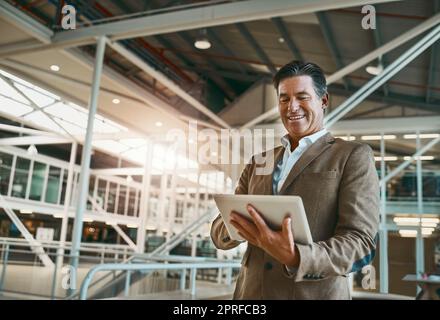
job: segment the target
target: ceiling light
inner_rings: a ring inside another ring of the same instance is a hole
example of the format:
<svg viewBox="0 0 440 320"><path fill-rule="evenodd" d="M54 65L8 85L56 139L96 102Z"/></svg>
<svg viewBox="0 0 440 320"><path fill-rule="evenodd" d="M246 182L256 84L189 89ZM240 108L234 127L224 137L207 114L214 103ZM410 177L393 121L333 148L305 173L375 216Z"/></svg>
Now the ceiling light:
<svg viewBox="0 0 440 320"><path fill-rule="evenodd" d="M53 214L53 217L56 218L63 218L64 215L62 214Z"/></svg>
<svg viewBox="0 0 440 320"><path fill-rule="evenodd" d="M428 133L426 134L419 134L419 136L421 139L426 138L436 138L440 137L440 134L434 133ZM417 138L417 134L407 134L402 137L405 139L415 139Z"/></svg>
<svg viewBox="0 0 440 320"><path fill-rule="evenodd" d="M164 124L162 122L158 121L154 124L158 127L160 127Z"/></svg>
<svg viewBox="0 0 440 320"><path fill-rule="evenodd" d="M383 160L386 161L397 161L398 158L395 156L385 156ZM380 161L382 160L381 157L374 157L375 161Z"/></svg>
<svg viewBox="0 0 440 320"><path fill-rule="evenodd" d="M417 235L417 230L413 230L404 229L400 230L399 229L399 234L403 237L416 237Z"/></svg>
<svg viewBox="0 0 440 320"><path fill-rule="evenodd" d="M382 136L380 135L367 135L365 136L361 136L361 140L381 140L382 138ZM396 139L396 136L394 135L383 135L384 140L389 140Z"/></svg>
<svg viewBox="0 0 440 320"><path fill-rule="evenodd" d="M434 156L420 156L420 160L434 160ZM404 160L409 160L413 159L413 157L409 156L404 156ZM418 160L419 157L415 157L414 156L414 160Z"/></svg>
<svg viewBox="0 0 440 320"><path fill-rule="evenodd" d="M106 225L113 226L114 226L118 223L114 222L106 222Z"/></svg>
<svg viewBox="0 0 440 320"><path fill-rule="evenodd" d="M36 145L30 145L27 150L28 155L33 156L37 155L38 153L38 151L36 147L34 146Z"/></svg>
<svg viewBox="0 0 440 320"><path fill-rule="evenodd" d="M366 67L366 71L370 74L375 76L378 75L383 72L384 69L382 64L378 64L377 66L370 65Z"/></svg>
<svg viewBox="0 0 440 320"><path fill-rule="evenodd" d="M153 231L158 229L154 226L150 225L148 226L146 226L146 230Z"/></svg>
<svg viewBox="0 0 440 320"><path fill-rule="evenodd" d="M55 65L52 65L50 66L50 70L57 72L61 69L60 68L59 66L54 64Z"/></svg>
<svg viewBox="0 0 440 320"><path fill-rule="evenodd" d="M121 101L117 98L114 98L112 101L113 104L119 104L120 102Z"/></svg>
<svg viewBox="0 0 440 320"><path fill-rule="evenodd" d="M127 183L129 184L133 182L133 179L131 175L128 175L126 178Z"/></svg>
<svg viewBox="0 0 440 320"><path fill-rule="evenodd" d="M286 40L282 37L278 38L278 40L279 43L284 43L285 41Z"/></svg>
<svg viewBox="0 0 440 320"><path fill-rule="evenodd" d="M28 209L21 209L20 212L22 214L31 214L34 212L32 210Z"/></svg>
<svg viewBox="0 0 440 320"><path fill-rule="evenodd" d="M126 224L127 228L137 228L137 225L133 224L127 224L127 226Z"/></svg>
<svg viewBox="0 0 440 320"><path fill-rule="evenodd" d="M211 44L209 40L206 35L206 29L201 29L200 32L200 34L196 39L194 43L194 46L199 49L204 50L209 49L211 46Z"/></svg>
<svg viewBox="0 0 440 320"><path fill-rule="evenodd" d="M90 218L83 218L83 222L93 222L94 220Z"/></svg>

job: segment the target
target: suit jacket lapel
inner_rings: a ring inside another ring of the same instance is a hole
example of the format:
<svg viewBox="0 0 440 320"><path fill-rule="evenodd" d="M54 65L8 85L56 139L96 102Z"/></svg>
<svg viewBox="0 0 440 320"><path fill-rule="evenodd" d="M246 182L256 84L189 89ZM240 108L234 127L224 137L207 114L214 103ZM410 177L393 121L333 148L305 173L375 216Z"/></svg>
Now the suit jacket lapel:
<svg viewBox="0 0 440 320"><path fill-rule="evenodd" d="M272 157L274 157L270 160L268 159L268 155L266 155L266 161L273 161L273 167L271 171L270 169L270 174L265 174L260 176L260 178L256 180L257 185L255 186L255 190L256 194L274 194L273 191L273 173L279 160L282 158L284 151L284 147L280 146L268 152L273 152ZM267 162L263 165L265 166L271 164ZM257 166L258 168L258 163Z"/></svg>
<svg viewBox="0 0 440 320"><path fill-rule="evenodd" d="M279 195L284 194L288 186L292 184L293 182L304 169L316 158L323 152L330 147L334 140L333 136L329 132L320 138L308 148L295 164L286 179L280 190Z"/></svg>

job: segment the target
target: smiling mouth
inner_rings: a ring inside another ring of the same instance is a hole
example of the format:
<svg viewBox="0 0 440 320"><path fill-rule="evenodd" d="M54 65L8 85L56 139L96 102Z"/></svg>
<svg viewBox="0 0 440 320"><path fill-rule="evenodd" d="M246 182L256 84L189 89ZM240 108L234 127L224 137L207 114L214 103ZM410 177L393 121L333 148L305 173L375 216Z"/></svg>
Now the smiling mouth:
<svg viewBox="0 0 440 320"><path fill-rule="evenodd" d="M300 120L306 117L304 116L306 115L299 115L297 116L289 116L286 118L290 121L295 121Z"/></svg>

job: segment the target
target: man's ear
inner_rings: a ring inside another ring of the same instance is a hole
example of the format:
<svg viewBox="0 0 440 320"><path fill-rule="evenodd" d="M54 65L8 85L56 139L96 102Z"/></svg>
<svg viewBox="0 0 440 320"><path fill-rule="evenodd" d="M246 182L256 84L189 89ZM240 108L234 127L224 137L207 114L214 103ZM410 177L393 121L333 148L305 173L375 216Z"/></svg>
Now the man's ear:
<svg viewBox="0 0 440 320"><path fill-rule="evenodd" d="M322 104L322 108L325 109L328 107L329 103L329 96L327 92L322 96L321 100Z"/></svg>

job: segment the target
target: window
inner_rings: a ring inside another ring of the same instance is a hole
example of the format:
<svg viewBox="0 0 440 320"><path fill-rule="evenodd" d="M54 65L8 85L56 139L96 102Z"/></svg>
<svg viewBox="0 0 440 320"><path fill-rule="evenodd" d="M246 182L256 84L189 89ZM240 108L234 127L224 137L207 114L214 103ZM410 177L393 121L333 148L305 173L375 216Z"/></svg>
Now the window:
<svg viewBox="0 0 440 320"><path fill-rule="evenodd" d="M35 162L32 177L31 187L30 192L29 199L34 200L40 201L42 196L44 180L47 168L46 164L41 163L39 162Z"/></svg>
<svg viewBox="0 0 440 320"><path fill-rule="evenodd" d="M13 156L11 155L0 152L0 193L4 195L7 195L11 171L12 162L13 160Z"/></svg>
<svg viewBox="0 0 440 320"><path fill-rule="evenodd" d="M57 167L50 166L48 180L46 189L45 202L56 204L58 203L58 198L60 185L60 181L61 169Z"/></svg>
<svg viewBox="0 0 440 320"><path fill-rule="evenodd" d="M11 192L11 196L21 198L25 198L26 194L27 184L30 166L31 161L28 159L26 159L18 157L17 160L14 175L13 184Z"/></svg>

